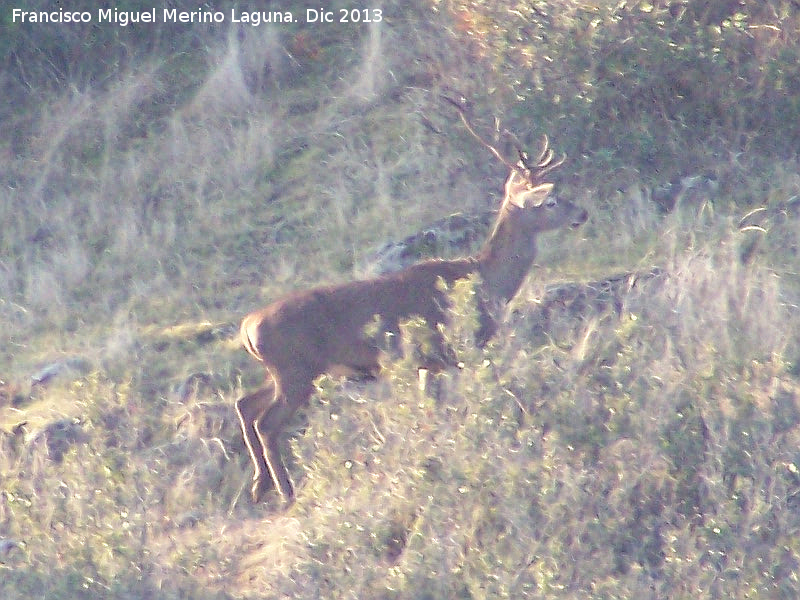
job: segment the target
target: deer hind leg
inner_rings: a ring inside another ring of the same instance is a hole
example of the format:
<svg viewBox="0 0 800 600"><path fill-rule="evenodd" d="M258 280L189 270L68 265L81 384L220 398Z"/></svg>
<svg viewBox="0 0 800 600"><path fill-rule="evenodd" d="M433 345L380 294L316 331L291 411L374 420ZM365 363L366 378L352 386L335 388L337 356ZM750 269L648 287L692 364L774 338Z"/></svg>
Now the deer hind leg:
<svg viewBox="0 0 800 600"><path fill-rule="evenodd" d="M271 385L236 400L235 406L243 434L244 440L249 452L255 469L254 478L253 495L256 496L256 487L259 487L258 492L259 497L265 490L262 482L268 481L267 476L269 469L265 459L264 448L256 430L256 423L268 410L275 401L275 390Z"/></svg>
<svg viewBox="0 0 800 600"><path fill-rule="evenodd" d="M313 388L310 382L302 385L281 386L282 390L276 397L274 402L255 423L255 430L263 450L263 458L274 485L285 501L290 502L294 499L294 489L279 448L279 438L286 425L298 408L306 402L312 393ZM256 503L268 486L265 476L255 482L253 488L253 498Z"/></svg>

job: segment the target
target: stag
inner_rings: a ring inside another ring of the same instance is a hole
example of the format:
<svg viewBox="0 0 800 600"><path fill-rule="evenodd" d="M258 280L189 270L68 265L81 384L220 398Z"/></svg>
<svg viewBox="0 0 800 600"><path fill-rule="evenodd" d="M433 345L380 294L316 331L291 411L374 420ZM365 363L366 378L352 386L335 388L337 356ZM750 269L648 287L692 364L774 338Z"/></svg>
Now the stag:
<svg viewBox="0 0 800 600"><path fill-rule="evenodd" d="M307 404L314 390L313 381L324 373L378 374L382 339L394 340L393 351L399 350L400 322L420 316L431 330L433 351L422 366L439 369L456 364L453 352L447 347L438 325L448 323L448 298L439 281L450 285L473 274L480 275L476 291L479 325L475 341L482 346L497 332L497 310L516 295L536 256L536 234L567 226L578 227L588 219L586 210L552 193L553 184L543 181L543 176L565 160L555 161L546 136L539 157L532 161L517 145L518 160L513 162L475 132L460 105L456 105L467 129L510 169L503 200L493 228L482 249L476 255L452 260L430 260L378 277L292 293L243 318L239 334L245 349L267 369L267 386L236 401L236 408L243 433L255 469L252 498L257 503L271 483L287 503L293 499L294 491L278 445L279 435L296 411ZM364 329L377 318L379 334L368 337Z"/></svg>

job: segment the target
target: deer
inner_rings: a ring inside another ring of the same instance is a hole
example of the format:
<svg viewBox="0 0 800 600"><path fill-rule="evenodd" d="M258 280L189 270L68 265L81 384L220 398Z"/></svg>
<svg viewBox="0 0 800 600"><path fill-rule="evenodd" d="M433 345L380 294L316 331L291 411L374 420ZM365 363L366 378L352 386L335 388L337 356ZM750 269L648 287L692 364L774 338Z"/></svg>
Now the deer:
<svg viewBox="0 0 800 600"><path fill-rule="evenodd" d="M433 258L381 276L298 291L280 298L243 318L240 329L240 339L246 351L266 369L266 386L236 400L235 407L255 472L250 496L256 504L272 485L287 505L294 500L294 489L279 447L279 436L295 413L307 405L315 389L313 381L324 374L364 375L371 378L380 373L381 340L390 339L393 352L400 351L400 323L418 316L431 332L433 351L419 366L437 371L458 365L453 351L447 346L439 326L448 324L449 302L445 287L476 274L478 325L474 341L481 348L498 332L498 312L517 294L536 257L536 234L565 227L577 228L588 219L587 210L553 193L554 184L543 180L546 174L564 162L566 155L556 162L546 134L538 158L531 160L511 132L503 131L514 140L518 157L515 162L475 132L459 102L452 101L468 131L509 168L503 199L491 232L481 249L472 256L447 260ZM366 334L367 325L378 322L378 333Z"/></svg>

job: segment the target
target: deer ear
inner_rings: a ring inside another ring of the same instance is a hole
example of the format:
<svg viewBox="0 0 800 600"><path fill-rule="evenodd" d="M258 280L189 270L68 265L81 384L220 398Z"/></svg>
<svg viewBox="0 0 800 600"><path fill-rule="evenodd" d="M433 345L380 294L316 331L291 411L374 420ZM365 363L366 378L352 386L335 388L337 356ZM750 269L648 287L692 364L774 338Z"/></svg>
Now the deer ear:
<svg viewBox="0 0 800 600"><path fill-rule="evenodd" d="M533 188L517 194L511 198L512 202L521 208L530 207L536 207L541 206L554 187L554 184L550 183L545 183L536 186Z"/></svg>
<svg viewBox="0 0 800 600"><path fill-rule="evenodd" d="M527 182L524 180L516 169L512 169L510 174L505 184L505 193L506 197L512 197L514 196L527 186Z"/></svg>

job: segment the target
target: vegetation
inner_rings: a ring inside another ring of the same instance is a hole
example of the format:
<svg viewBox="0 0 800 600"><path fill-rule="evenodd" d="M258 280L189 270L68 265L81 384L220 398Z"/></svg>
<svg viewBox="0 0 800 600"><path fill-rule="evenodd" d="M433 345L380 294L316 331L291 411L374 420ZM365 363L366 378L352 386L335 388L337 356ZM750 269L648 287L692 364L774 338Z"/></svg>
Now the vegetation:
<svg viewBox="0 0 800 600"><path fill-rule="evenodd" d="M569 0L546 2L384 1L384 21L370 26L323 25L19 25L0 13L3 88L10 100L0 108L0 215L0 595L4 598L642 598L796 598L800 589L800 344L799 220L800 11L791 0L628 2L596 7ZM412 360L419 323L408 323L406 357L388 361L377 382L318 381L319 391L286 440L298 499L283 511L275 495L256 507L247 500L252 470L232 408L236 397L262 383L263 374L234 338L240 316L291 289L353 278L374 249L455 211L479 213L496 205L506 170L467 134L440 94L464 94L488 130L493 114L532 146L543 131L571 158L554 176L561 191L590 209L590 220L581 230L550 235L498 338L483 351L471 343L475 317L469 283L454 287L455 321L446 334L465 368L421 380ZM660 185L696 174L713 177L719 187L683 195L666 208L655 200ZM545 305L541 300L562 282L577 282L583 294ZM600 284L622 272L651 272L657 276L617 278L613 294ZM120 1L118 10L141 10L150 4ZM34 0L29 11L52 5Z"/></svg>

